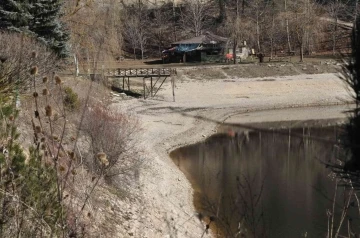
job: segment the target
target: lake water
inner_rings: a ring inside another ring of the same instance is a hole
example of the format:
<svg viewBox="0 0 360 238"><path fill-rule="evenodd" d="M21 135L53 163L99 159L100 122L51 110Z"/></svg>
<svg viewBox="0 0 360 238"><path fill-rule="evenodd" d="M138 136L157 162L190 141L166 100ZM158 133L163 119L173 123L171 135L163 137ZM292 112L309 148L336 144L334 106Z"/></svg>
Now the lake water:
<svg viewBox="0 0 360 238"><path fill-rule="evenodd" d="M212 227L212 233L225 237L253 237L326 237L328 226L328 220L327 211L332 211L332 199L334 195L335 181L329 176L331 171L320 161L334 161L338 153L338 148L334 143L339 137L339 127L327 127L325 128L303 128L287 130L261 130L234 132L214 135L203 142L177 149L169 155L192 183L194 190L194 203L197 210L203 215L215 217L216 226ZM337 207L336 217L340 217L340 206ZM322 138L316 140L311 138Z"/></svg>

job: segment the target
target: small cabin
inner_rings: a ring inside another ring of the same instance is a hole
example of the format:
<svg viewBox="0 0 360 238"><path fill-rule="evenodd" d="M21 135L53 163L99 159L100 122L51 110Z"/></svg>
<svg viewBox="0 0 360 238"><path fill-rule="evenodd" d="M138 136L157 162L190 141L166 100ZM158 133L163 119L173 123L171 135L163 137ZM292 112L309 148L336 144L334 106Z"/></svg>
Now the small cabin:
<svg viewBox="0 0 360 238"><path fill-rule="evenodd" d="M205 34L188 39L183 40L172 43L170 48L163 51L162 56L164 63L171 62L221 62L224 60L225 52L226 47L228 42L228 38L223 37L215 35L207 31Z"/></svg>

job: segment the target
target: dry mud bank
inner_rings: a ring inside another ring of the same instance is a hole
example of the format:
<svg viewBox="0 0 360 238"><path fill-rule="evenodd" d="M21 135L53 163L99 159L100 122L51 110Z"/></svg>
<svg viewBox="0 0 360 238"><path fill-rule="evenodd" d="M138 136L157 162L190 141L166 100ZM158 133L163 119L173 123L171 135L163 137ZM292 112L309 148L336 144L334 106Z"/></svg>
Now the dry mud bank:
<svg viewBox="0 0 360 238"><path fill-rule="evenodd" d="M254 122L340 118L346 117L342 112L351 106L343 105L351 100L349 93L344 84L335 74L303 74L292 76L279 76L268 78L221 78L209 80L199 80L191 78L185 73L181 73L176 82L176 102L173 101L170 83L166 83L164 88L160 90L157 97L152 99L115 99L114 107L134 113L140 118L143 130L141 141L143 150L144 164L139 176L140 183L139 195L144 202L137 205L141 210L131 235L137 237L201 237L204 231L204 224L200 223L196 217L192 201L192 189L190 184L167 155L170 151L181 146L199 141L216 132L217 122L245 123Z"/></svg>

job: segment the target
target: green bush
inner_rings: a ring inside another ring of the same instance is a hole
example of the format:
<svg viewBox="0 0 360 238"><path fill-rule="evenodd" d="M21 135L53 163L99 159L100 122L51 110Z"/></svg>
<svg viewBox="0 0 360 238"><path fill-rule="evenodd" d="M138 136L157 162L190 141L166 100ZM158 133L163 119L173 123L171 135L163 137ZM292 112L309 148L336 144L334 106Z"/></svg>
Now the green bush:
<svg viewBox="0 0 360 238"><path fill-rule="evenodd" d="M77 93L76 93L69 87L65 87L64 90L65 95L64 98L64 104L66 108L70 110L74 110L78 108L79 106L79 101Z"/></svg>

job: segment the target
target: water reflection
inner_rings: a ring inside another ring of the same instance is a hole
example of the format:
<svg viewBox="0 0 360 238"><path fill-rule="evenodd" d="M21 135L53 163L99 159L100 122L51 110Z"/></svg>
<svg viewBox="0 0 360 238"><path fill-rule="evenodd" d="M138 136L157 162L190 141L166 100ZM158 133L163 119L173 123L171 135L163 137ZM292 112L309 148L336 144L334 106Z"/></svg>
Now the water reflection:
<svg viewBox="0 0 360 238"><path fill-rule="evenodd" d="M325 140L334 141L338 137L339 131L335 126L325 128L306 128L287 130L280 133L275 131L263 132L246 132L214 135L202 143L188 146L173 151L170 156L192 183L195 191L194 202L197 210L210 216L218 217L217 224L218 229L213 231L223 236L268 237L325 237L328 227L327 209L331 209L334 190L334 182L329 177L329 171L320 161L334 160L337 153L337 146ZM324 141L316 141L309 138L314 137L324 137Z"/></svg>

